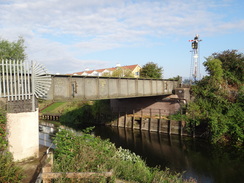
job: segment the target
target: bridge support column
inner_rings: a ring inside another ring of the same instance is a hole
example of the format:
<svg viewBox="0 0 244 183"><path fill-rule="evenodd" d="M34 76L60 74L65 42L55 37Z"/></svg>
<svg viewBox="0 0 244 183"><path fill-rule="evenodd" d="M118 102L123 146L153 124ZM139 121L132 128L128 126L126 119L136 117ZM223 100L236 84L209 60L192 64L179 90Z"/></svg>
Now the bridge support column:
<svg viewBox="0 0 244 183"><path fill-rule="evenodd" d="M7 126L8 136L9 150L13 155L14 161L17 161L25 159L31 157L38 157L39 155L39 134L38 121L39 123L38 116L38 110L37 110L33 112L11 113L7 113Z"/></svg>

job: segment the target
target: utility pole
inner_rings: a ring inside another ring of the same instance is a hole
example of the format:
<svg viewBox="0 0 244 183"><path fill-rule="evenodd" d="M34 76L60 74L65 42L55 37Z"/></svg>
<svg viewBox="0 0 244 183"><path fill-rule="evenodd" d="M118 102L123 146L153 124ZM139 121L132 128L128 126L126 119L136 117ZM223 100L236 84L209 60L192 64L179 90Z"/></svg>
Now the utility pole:
<svg viewBox="0 0 244 183"><path fill-rule="evenodd" d="M199 51L199 42L201 41L203 41L199 39L199 35L197 33L193 40L189 40L192 44L191 43L192 49L191 64L190 77L190 81L191 81L195 82L200 79L200 68Z"/></svg>

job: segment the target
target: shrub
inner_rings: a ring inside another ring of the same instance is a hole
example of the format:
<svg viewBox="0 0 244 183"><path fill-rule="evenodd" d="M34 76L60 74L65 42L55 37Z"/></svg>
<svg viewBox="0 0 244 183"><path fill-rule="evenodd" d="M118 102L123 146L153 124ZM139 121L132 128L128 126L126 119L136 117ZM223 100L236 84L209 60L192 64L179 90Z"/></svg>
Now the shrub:
<svg viewBox="0 0 244 183"><path fill-rule="evenodd" d="M107 140L102 140L98 137L96 137L85 132L82 135L78 136L71 132L66 130L60 130L57 134L54 141L56 148L54 152L54 172L106 172L112 169L114 174L113 178L111 180L112 183L116 178L126 180L132 182L143 182L147 183L152 182L184 182L180 174L172 174L169 170L161 171L156 168L152 168L148 167L144 161L140 157L133 153L128 150L120 148L116 149L116 147L112 143ZM106 180L102 178L90 181L93 182L103 182ZM64 182L69 180L63 179L59 179L58 182Z"/></svg>

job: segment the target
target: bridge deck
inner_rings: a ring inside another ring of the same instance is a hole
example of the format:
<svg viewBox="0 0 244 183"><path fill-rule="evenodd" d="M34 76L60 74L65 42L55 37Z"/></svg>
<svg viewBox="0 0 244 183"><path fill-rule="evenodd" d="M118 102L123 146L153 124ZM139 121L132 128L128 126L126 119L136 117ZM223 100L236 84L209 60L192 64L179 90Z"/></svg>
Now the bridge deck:
<svg viewBox="0 0 244 183"><path fill-rule="evenodd" d="M50 89L47 96L48 100L62 101L73 100L95 100L106 99L125 98L149 96L166 95L172 94L172 91L179 86L178 81L171 80L155 79L149 79L127 78L119 78L97 77L62 75L52 75L52 81Z"/></svg>

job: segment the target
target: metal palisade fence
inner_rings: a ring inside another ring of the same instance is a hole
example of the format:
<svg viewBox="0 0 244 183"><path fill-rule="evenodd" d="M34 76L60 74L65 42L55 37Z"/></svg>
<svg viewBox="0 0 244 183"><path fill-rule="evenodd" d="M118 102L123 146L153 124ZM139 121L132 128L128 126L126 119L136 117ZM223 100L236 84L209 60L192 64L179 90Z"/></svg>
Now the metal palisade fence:
<svg viewBox="0 0 244 183"><path fill-rule="evenodd" d="M0 97L5 98L9 101L26 100L34 99L34 97L38 98L46 95L49 88L51 84L51 75L47 74L46 69L42 65L32 61L30 65L29 62L17 60L2 60L0 63Z"/></svg>

